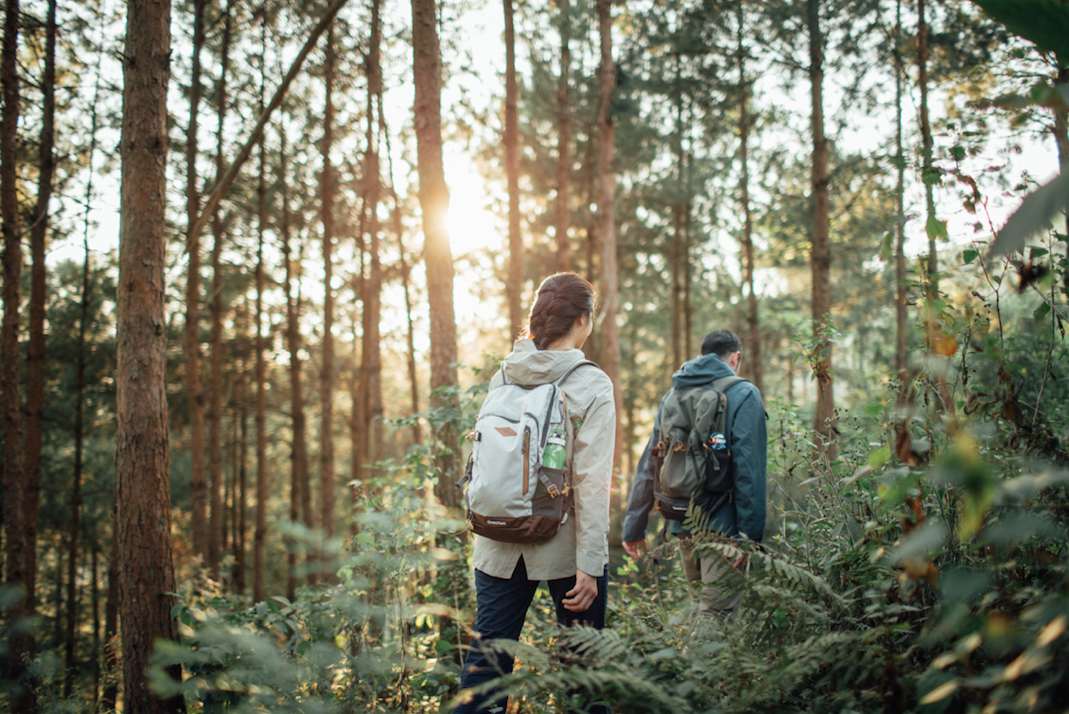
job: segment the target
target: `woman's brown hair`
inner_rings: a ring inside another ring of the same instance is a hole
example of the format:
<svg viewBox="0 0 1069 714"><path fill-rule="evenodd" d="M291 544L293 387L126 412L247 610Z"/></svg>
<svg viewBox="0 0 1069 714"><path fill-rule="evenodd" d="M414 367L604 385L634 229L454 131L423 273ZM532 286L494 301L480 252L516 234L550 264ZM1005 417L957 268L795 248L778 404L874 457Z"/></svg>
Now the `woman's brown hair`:
<svg viewBox="0 0 1069 714"><path fill-rule="evenodd" d="M529 314L526 336L533 339L537 348L542 351L549 345L568 334L577 320L584 315L589 315L592 319L596 309L596 294L591 284L583 278L573 273L558 273L545 279L539 287L537 295Z"/></svg>

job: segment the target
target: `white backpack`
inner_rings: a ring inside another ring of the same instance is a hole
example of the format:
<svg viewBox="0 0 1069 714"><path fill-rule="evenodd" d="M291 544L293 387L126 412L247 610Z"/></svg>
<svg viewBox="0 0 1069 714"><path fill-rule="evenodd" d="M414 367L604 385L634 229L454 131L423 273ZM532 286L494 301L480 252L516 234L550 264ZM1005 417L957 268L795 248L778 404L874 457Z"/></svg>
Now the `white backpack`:
<svg viewBox="0 0 1069 714"><path fill-rule="evenodd" d="M469 527L475 533L497 541L520 543L533 543L550 539L567 520L571 499L571 489L566 476L564 447L568 428L565 399L560 386L574 370L583 365L598 366L588 360L580 360L555 381L539 385L522 385L509 382L503 371L504 384L489 392L479 412L474 430L470 434L474 444L464 477L458 485L468 484L465 497Z"/></svg>

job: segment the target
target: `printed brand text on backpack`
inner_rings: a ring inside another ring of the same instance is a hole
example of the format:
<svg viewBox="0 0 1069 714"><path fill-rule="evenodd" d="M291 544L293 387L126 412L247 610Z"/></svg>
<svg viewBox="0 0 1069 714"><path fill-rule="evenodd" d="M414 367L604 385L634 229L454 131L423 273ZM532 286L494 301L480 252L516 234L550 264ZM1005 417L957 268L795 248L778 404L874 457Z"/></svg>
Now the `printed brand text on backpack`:
<svg viewBox="0 0 1069 714"><path fill-rule="evenodd" d="M571 498L571 490L566 475L566 447L568 426L565 401L560 386L576 368L595 363L581 359L555 381L539 385L523 385L512 383L505 377L504 384L489 392L479 412L475 427L470 436L475 441L464 477L458 485L466 484L465 501L469 526L473 532L494 540L518 543L533 543L550 539L567 520Z"/></svg>
<svg viewBox="0 0 1069 714"><path fill-rule="evenodd" d="M661 408L659 438L652 462L654 473L654 494L656 507L666 519L683 521L692 503L700 509L703 519L711 516L732 498L734 483L730 450L725 434L727 404L726 389L745 379L737 376L730 376L713 381L711 385L672 390L665 398Z"/></svg>

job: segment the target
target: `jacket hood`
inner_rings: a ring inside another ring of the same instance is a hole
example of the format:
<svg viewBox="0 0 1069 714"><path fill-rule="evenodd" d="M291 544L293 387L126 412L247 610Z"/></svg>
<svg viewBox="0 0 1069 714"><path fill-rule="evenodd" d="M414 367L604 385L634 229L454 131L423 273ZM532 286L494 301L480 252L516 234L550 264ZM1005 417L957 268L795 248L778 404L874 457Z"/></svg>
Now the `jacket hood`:
<svg viewBox="0 0 1069 714"><path fill-rule="evenodd" d="M502 369L509 382L525 385L536 385L548 383L557 380L576 362L585 359L585 355L580 349L560 350L538 350L533 340L525 338L515 342L513 352L506 357Z"/></svg>
<svg viewBox="0 0 1069 714"><path fill-rule="evenodd" d="M714 354L708 354L687 362L674 374L672 380L673 388L689 388L708 385L715 379L736 375L733 369L729 366L718 356Z"/></svg>

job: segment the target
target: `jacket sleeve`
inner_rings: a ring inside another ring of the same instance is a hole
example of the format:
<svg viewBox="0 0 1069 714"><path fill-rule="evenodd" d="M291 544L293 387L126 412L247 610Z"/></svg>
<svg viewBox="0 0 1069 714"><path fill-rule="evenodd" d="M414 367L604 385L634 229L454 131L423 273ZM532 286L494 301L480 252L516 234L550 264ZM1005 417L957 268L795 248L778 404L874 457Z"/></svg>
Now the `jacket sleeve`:
<svg viewBox="0 0 1069 714"><path fill-rule="evenodd" d="M626 513L623 527L622 540L627 542L639 540L645 535L648 523L648 519L654 503L653 488L653 476L650 462L653 450L656 446L657 435L655 430L651 436L638 462L629 494Z"/></svg>
<svg viewBox="0 0 1069 714"><path fill-rule="evenodd" d="M585 411L580 424L574 435L574 454L572 462L572 486L574 493L576 528L576 567L591 576L600 577L608 560L608 537L610 496L616 429L616 417L612 382L602 373L599 377L595 397Z"/></svg>
<svg viewBox="0 0 1069 714"><path fill-rule="evenodd" d="M765 413L762 400L756 388L751 388L735 410L730 430L732 442L732 457L735 470L735 490L736 524L738 531L754 541L762 540L766 516L767 496L767 439Z"/></svg>

